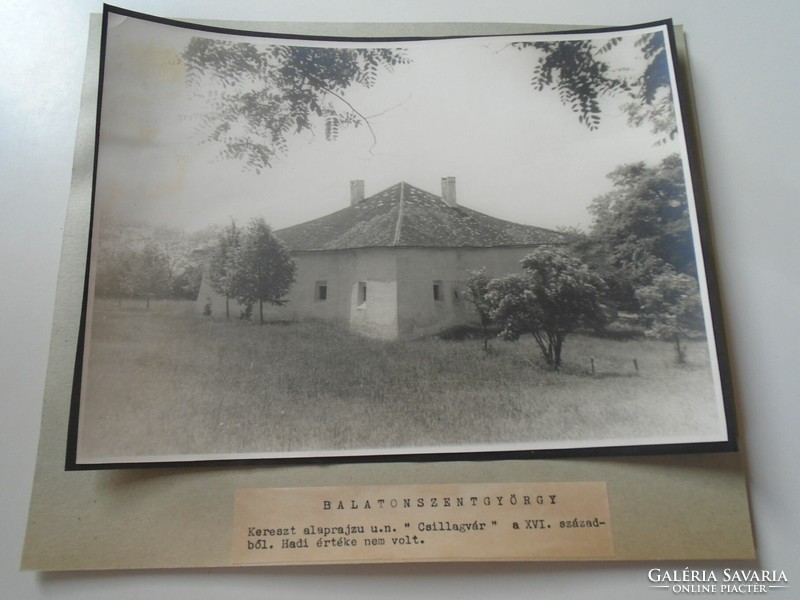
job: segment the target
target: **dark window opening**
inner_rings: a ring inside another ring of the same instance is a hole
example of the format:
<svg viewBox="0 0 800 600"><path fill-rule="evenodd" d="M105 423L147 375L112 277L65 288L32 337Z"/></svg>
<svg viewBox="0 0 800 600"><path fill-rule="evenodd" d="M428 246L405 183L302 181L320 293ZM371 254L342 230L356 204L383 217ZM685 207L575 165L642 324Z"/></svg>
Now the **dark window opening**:
<svg viewBox="0 0 800 600"><path fill-rule="evenodd" d="M443 300L442 289L441 282L433 282L433 299L438 302Z"/></svg>
<svg viewBox="0 0 800 600"><path fill-rule="evenodd" d="M318 282L316 286L316 290L315 299L319 301L323 301L327 300L327 282Z"/></svg>

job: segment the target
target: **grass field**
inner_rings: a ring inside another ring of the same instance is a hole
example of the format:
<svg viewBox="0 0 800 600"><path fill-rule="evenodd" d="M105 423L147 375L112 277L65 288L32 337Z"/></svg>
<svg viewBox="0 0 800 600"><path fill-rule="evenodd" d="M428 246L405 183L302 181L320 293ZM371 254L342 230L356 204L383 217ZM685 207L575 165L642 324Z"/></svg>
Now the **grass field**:
<svg viewBox="0 0 800 600"><path fill-rule="evenodd" d="M323 321L259 325L235 320L217 321L195 314L193 303L153 302L149 310L131 300L122 305L100 301L94 309L88 372L84 374L85 394L81 410L80 457L117 457L254 452L280 452L507 443L537 443L545 441L703 435L718 423L705 342L688 343L688 366L674 365L674 350L669 343L648 340L616 341L575 334L568 336L564 346L564 365L560 373L545 369L532 338L513 343L492 340L493 354L485 355L478 340L448 341L433 339L389 342L362 338ZM596 373L591 374L590 357L594 357Z"/></svg>

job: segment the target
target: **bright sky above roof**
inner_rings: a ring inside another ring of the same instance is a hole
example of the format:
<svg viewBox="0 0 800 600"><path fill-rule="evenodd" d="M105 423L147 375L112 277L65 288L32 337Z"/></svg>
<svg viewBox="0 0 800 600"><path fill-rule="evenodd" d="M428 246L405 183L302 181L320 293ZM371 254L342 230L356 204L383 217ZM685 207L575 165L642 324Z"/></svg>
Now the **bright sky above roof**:
<svg viewBox="0 0 800 600"><path fill-rule="evenodd" d="M606 175L618 165L641 160L652 163L681 148L680 140L659 145L647 126L629 127L621 98L604 100L600 130L589 131L552 91L537 92L530 83L538 52L511 48L511 38L483 38L405 43L411 64L398 66L393 73L382 72L374 88L348 88L347 100L370 118L377 144L366 127L343 129L337 141L327 141L321 131L292 138L288 153L279 162L259 174L244 169L242 163L218 157L220 149L197 132L197 115L208 109L188 85L180 55L193 35L213 35L128 18L111 22L105 75L97 197L97 209L110 218L195 229L262 216L276 229L317 218L349 205L349 180L365 179L367 197L403 180L438 196L442 176L456 176L458 203L496 217L541 227L588 226L591 221L586 209L593 198L611 188ZM614 67L635 71L644 68L640 51L632 45L641 32L621 33L626 39L608 55ZM270 43L262 38L253 38L254 44Z"/></svg>

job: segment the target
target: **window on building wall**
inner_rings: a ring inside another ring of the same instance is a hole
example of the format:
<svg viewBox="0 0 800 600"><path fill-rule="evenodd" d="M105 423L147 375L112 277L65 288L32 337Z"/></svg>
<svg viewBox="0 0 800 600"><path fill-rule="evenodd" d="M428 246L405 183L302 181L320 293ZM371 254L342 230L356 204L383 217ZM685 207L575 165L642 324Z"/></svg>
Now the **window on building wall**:
<svg viewBox="0 0 800 600"><path fill-rule="evenodd" d="M443 301L444 297L442 291L442 281L433 281L433 297L434 301L439 302Z"/></svg>
<svg viewBox="0 0 800 600"><path fill-rule="evenodd" d="M317 281L315 287L315 301L323 301L327 300L328 288L326 281Z"/></svg>
<svg viewBox="0 0 800 600"><path fill-rule="evenodd" d="M359 282L358 287L358 304L365 304L367 299L367 286L366 282Z"/></svg>

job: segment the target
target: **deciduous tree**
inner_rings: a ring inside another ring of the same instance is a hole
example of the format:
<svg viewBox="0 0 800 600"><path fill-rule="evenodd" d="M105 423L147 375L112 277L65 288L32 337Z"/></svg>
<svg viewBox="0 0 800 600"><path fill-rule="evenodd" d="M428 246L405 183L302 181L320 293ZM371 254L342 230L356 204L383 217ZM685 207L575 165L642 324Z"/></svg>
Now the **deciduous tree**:
<svg viewBox="0 0 800 600"><path fill-rule="evenodd" d="M681 340L692 335L702 335L704 323L702 306L700 298L698 282L695 278L668 268L653 278L652 283L637 290L636 297L640 304L642 315L647 319L648 327L647 334L660 339L672 340L675 344L676 360L681 365L686 361L685 349L681 347Z"/></svg>
<svg viewBox="0 0 800 600"><path fill-rule="evenodd" d="M171 285L171 294L173 298L184 300L197 300L198 294L202 280L202 268L195 264L188 264L179 272L173 274Z"/></svg>
<svg viewBox="0 0 800 600"><path fill-rule="evenodd" d="M572 232L570 238L576 251L599 274L605 279L609 287L609 299L621 310L637 311L638 307L634 291L652 282L652 278L668 267L693 277L697 274L688 201L681 159L677 154L672 154L656 165L647 165L643 162L621 165L607 176L614 182L612 191L595 198L588 209L594 220L589 233Z"/></svg>
<svg viewBox="0 0 800 600"><path fill-rule="evenodd" d="M493 308L492 316L502 327L501 336L514 341L528 332L533 336L547 363L557 370L561 366L562 348L566 335L582 325L595 327L604 322L605 318L600 301L605 285L602 279L590 272L586 264L570 256L563 249L542 247L527 255L521 262L523 273L490 280L487 290L487 298Z"/></svg>
<svg viewBox="0 0 800 600"><path fill-rule="evenodd" d="M465 299L473 305L481 322L484 338L484 342L483 347L485 352L489 351L488 341L490 336L489 333L489 327L492 322L492 306L487 296L488 286L490 279L484 267L482 269L474 271L468 271L467 289L465 293Z"/></svg>
<svg viewBox="0 0 800 600"><path fill-rule="evenodd" d="M120 305L123 298L128 296L129 292L126 285L130 275L132 257L133 253L128 249L103 248L98 251L95 272L95 279L94 288L95 294L101 297L115 298Z"/></svg>
<svg viewBox="0 0 800 600"><path fill-rule="evenodd" d="M241 230L237 228L235 222L232 221L229 227L220 233L212 250L208 265L209 284L214 290L226 298L226 318L230 317L229 303L231 298L237 297L237 279L239 275L239 266L241 243Z"/></svg>
<svg viewBox="0 0 800 600"><path fill-rule="evenodd" d="M151 299L168 297L171 292L171 273L167 256L152 242L147 242L141 250L132 254L130 258L130 266L122 286L130 297L137 298L144 298L146 302L146 308L149 309Z"/></svg>
<svg viewBox="0 0 800 600"><path fill-rule="evenodd" d="M678 272L696 275L695 259L688 202L681 158L676 154L672 154L653 167L641 162L622 165L608 175L615 187L612 191L594 199L588 211L594 216L592 235L609 245L612 259L617 263L633 263L637 256L650 255L670 265Z"/></svg>
<svg viewBox="0 0 800 600"><path fill-rule="evenodd" d="M286 303L285 297L295 280L296 266L284 244L274 236L270 228L263 219L258 218L251 221L243 231L240 248L236 254L238 258L235 279L236 300L247 307L251 307L257 302L259 306L259 322L264 322L263 303L279 306Z"/></svg>

